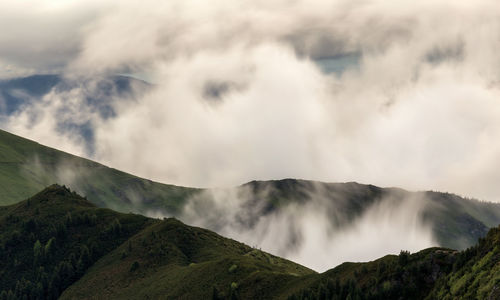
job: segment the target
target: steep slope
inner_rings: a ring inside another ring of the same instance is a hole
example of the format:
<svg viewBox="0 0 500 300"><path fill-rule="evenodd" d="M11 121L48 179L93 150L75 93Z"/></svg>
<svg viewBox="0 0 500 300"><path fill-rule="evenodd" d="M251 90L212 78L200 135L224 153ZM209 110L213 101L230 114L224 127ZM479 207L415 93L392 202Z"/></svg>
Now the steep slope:
<svg viewBox="0 0 500 300"><path fill-rule="evenodd" d="M327 213L332 226L339 230L349 227L366 214L370 209L387 201L393 204L407 203L416 199L421 209L419 216L422 222L430 226L438 245L455 249L464 249L474 244L477 239L484 236L490 227L500 223L500 204L489 203L463 198L452 194L433 192L410 192L395 188L383 188L355 183L326 183L302 180L288 179L271 181L254 181L232 189L229 197L221 199L210 199L215 191L182 187L152 182L85 159L62 152L0 130L0 204L5 205L15 203L28 197L44 187L55 182L66 185L92 200L97 206L110 208L122 212L175 216L188 223L198 225L220 233L224 232L219 223L239 222L233 225L252 232L259 220L266 216L272 217L289 213L287 208L294 205L303 209L314 206ZM200 206L199 215L189 216L186 212L186 202L192 207ZM225 210L224 206L237 207L237 210L219 215L217 209ZM223 207L214 209L217 203ZM291 236L292 243L295 236Z"/></svg>
<svg viewBox="0 0 500 300"><path fill-rule="evenodd" d="M0 130L0 204L5 205L18 202L30 196L45 187L55 182L69 186L80 193L89 197L98 206L111 208L123 212L131 211L144 213L150 210L159 210L171 213L177 212L186 198L198 190L194 189L162 184L143 179L64 152L53 149Z"/></svg>
<svg viewBox="0 0 500 300"><path fill-rule="evenodd" d="M56 299L62 292L61 299L246 299L498 299L500 292L500 227L492 229L477 245L462 252L443 248L429 248L413 254L402 250L399 256L389 255L368 263L346 263L320 274L289 261L258 250L204 229L188 226L175 219L157 220L131 214L123 214L99 208L64 187L53 185L32 197L15 205L0 207L0 299Z"/></svg>
<svg viewBox="0 0 500 300"><path fill-rule="evenodd" d="M313 271L289 261L271 255L203 229L188 226L174 219L157 220L131 214L123 214L99 208L64 187L53 185L32 197L17 204L0 208L0 299L7 297L23 298L25 294L29 299L56 298L65 288L70 287L61 297L66 298L122 298L167 297L208 298L214 293L222 297L238 293L245 295L269 295L289 280L313 274ZM274 280L280 277L283 281Z"/></svg>
<svg viewBox="0 0 500 300"><path fill-rule="evenodd" d="M460 253L453 267L453 272L442 278L434 288L428 299L500 299L500 226L490 230L484 239L480 239L478 244Z"/></svg>
<svg viewBox="0 0 500 300"><path fill-rule="evenodd" d="M119 245L152 222L149 218L138 215L116 213L108 209L101 209L64 187L54 185L45 189L41 192L26 200L13 205L0 208L0 292L4 291L3 296L14 293L16 299L22 299L24 294L30 299L57 298L62 291L83 275L88 267L102 256Z"/></svg>
<svg viewBox="0 0 500 300"><path fill-rule="evenodd" d="M424 299L434 287L436 282L450 273L458 252L451 250L439 248L429 248L414 254L402 251L400 255L389 255L368 263L345 263L324 273L315 275L315 280L306 288L287 297L291 299Z"/></svg>
<svg viewBox="0 0 500 300"><path fill-rule="evenodd" d="M129 299L170 298L208 299L215 293L221 297L237 294L246 299L254 299L260 297L270 297L277 287L284 285L276 280L279 278L286 282L314 272L304 267L252 248L238 242L224 238L210 231L185 225L174 219L166 219L141 232L95 264L86 275L71 287L62 295L62 299L83 298ZM254 283L258 279L260 283ZM93 289L89 290L90 285Z"/></svg>
<svg viewBox="0 0 500 300"><path fill-rule="evenodd" d="M399 256L390 255L368 263L345 263L322 274L314 275L315 279L308 287L288 297L290 299L433 299L500 299L500 226L490 230L486 238L480 240L478 244L462 252L441 248L430 248L411 255L403 250Z"/></svg>

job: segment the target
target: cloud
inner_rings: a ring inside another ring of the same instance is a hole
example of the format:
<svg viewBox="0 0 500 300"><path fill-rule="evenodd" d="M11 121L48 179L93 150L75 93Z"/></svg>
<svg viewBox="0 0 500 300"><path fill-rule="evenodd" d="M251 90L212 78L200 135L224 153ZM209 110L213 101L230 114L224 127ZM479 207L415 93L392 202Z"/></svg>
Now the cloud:
<svg viewBox="0 0 500 300"><path fill-rule="evenodd" d="M35 73L53 73L62 72L69 61L77 57L81 43L84 38L83 31L99 14L110 6L100 1L65 1L61 0L43 1L29 0L25 1L5 0L0 3L0 26L3 30L0 34L0 79L29 75Z"/></svg>
<svg viewBox="0 0 500 300"><path fill-rule="evenodd" d="M55 11L85 16L79 24L68 23L61 36L76 28L76 34L69 39L72 50L61 58L68 74L89 75L123 72L147 72L156 84L139 100L113 103L117 117L104 119L84 107L70 110L74 118L88 121L94 133L95 151L89 154L75 133L58 131L50 119L59 117L50 103L70 104L72 100L54 91L46 98L49 103L33 108L40 116L35 122L21 114L9 119L3 127L59 148L86 155L117 168L159 181L192 186L233 186L250 180L293 177L331 181L358 181L387 186L448 191L494 201L499 200L500 188L495 183L500 174L494 167L499 160L500 114L498 106L500 57L497 52L500 43L499 4L494 0L475 5L468 1L385 1L214 1L209 4L195 0L161 3L146 1L138 5L134 1L107 2L103 7L94 3L82 6L82 14L77 13L78 5L72 4ZM342 74L324 74L315 62L316 57L357 55L356 67L346 68ZM1 54L1 60L15 60L9 55ZM206 92L216 87L216 98ZM20 30L20 40L30 37Z"/></svg>
<svg viewBox="0 0 500 300"><path fill-rule="evenodd" d="M413 251L437 245L433 237L431 227L422 221L422 211L428 202L422 194L387 194L381 199L363 202L361 210L354 213L352 209L355 205L346 201L353 195L338 189L333 193L320 184L310 186L303 184L295 191L304 196L296 200L297 194L274 210L269 208L269 201L272 201L273 189L270 185L256 192L249 185L237 188L208 190L194 196L188 201L180 218L190 224L214 230L223 235L228 236L322 272L346 261L369 261L390 253L397 254L403 249Z"/></svg>

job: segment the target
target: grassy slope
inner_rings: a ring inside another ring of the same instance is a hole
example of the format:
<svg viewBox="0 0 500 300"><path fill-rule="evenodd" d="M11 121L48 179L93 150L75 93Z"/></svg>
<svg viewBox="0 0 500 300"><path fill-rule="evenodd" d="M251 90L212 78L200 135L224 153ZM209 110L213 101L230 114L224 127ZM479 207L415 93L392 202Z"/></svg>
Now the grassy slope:
<svg viewBox="0 0 500 300"><path fill-rule="evenodd" d="M500 299L500 226L490 230L486 238L480 240L477 245L468 249L462 253L454 266L454 271L441 279L427 299Z"/></svg>
<svg viewBox="0 0 500 300"><path fill-rule="evenodd" d="M124 214L96 207L85 199L61 186L53 185L25 201L9 206L0 207L0 287L0 291L15 291L17 297L21 297L26 291L33 299L33 286L45 282L41 287L43 297L53 298L69 284L73 284L65 293L62 298L130 298L143 299L149 297L155 298L168 296L195 299L210 297L216 288L220 297L231 295L231 291L253 298L271 294L302 276L314 274L310 269L220 236L207 230L188 226L174 219L156 220L133 214ZM83 247L90 249L90 255L96 263L88 270L90 264L80 268L78 258ZM52 237L55 237L55 247L43 254L43 259L36 259L35 248L38 240L44 248ZM67 277L61 269L65 263L72 269ZM138 262L138 269L131 271L133 263ZM20 289L19 282L29 281ZM65 277L72 278L67 282L60 282ZM64 234L59 233L61 227L65 227ZM120 225L119 230L114 227L117 221ZM61 274L56 281L54 273ZM83 278L73 285L84 273Z"/></svg>
<svg viewBox="0 0 500 300"><path fill-rule="evenodd" d="M212 296L214 289L219 290L219 296L230 296L232 284L233 290L245 299L268 298L274 295L277 288L282 288L283 284L297 279L301 275L314 274L311 270L291 262L257 250L235 241L220 236L210 231L185 225L174 219L166 219L144 230L95 264L83 278L71 287L63 294L62 299L83 298L122 299L175 298L206 299ZM132 272L132 266L136 261L139 267ZM87 289L92 286L92 290Z"/></svg>
<svg viewBox="0 0 500 300"><path fill-rule="evenodd" d="M143 213L149 210L159 210L172 213L176 213L186 198L198 190L153 182L113 169L91 161L62 152L0 130L0 205L6 205L18 202L30 196L45 187L55 182L67 185L92 199L96 205L124 212L134 211Z"/></svg>
<svg viewBox="0 0 500 300"><path fill-rule="evenodd" d="M442 248L430 248L411 255L403 253L398 256L390 255L368 263L345 263L322 274L312 275L315 279L305 288L289 297L289 299L451 299L500 299L500 227L490 229L486 238L480 240L477 245L461 252Z"/></svg>
<svg viewBox="0 0 500 300"><path fill-rule="evenodd" d="M147 213L151 211L167 213L178 217L188 197L202 190L157 183L134 176L73 155L62 152L0 130L0 205L12 204L26 198L52 183L64 184L86 196L99 206L125 212ZM500 223L500 204L486 203L462 198L452 194L431 192L412 193L399 189L391 189L353 183L325 183L291 179L271 181L253 181L243 186L253 192L252 207L262 207L262 211L254 216L245 216L244 219L258 218L263 214L279 212L282 207L294 202L303 204L310 200L310 191L317 191L335 205L326 208L331 215L331 219L337 227L348 226L370 206L387 197L405 198L412 196L422 196L422 201L426 201L423 216L432 226L435 237L441 246L456 249L463 249L474 244L477 239L485 235L489 228Z"/></svg>
<svg viewBox="0 0 500 300"><path fill-rule="evenodd" d="M461 252L440 248L430 248L414 254L389 255L368 263L345 263L320 275L304 267L247 246L204 229L188 226L174 219L155 220L132 214L123 214L99 208L64 187L52 186L27 200L14 205L0 207L0 290L16 291L14 296L20 297L28 290L31 298L55 298L61 290L69 286L62 294L61 299L135 299L162 298L203 299L212 298L229 299L358 299L449 299L462 298L497 299L500 292L500 228L494 228L474 247ZM46 251L40 260L34 259L37 239L46 249L51 237L56 237L55 247ZM75 256L88 246L92 260L81 268L82 254ZM65 276L64 265L70 266L72 276ZM63 223L67 227L63 236L58 232ZM60 290L53 291L53 285L61 284ZM54 271L62 276L53 276Z"/></svg>

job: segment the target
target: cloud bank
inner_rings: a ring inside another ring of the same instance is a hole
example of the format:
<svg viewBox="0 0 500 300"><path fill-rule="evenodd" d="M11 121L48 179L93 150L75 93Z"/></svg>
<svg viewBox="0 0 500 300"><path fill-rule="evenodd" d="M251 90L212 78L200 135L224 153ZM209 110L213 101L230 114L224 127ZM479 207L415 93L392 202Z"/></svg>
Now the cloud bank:
<svg viewBox="0 0 500 300"><path fill-rule="evenodd" d="M301 178L325 181L355 181L410 189L441 190L492 201L500 201L500 169L496 167L500 159L500 54L500 4L496 1L389 1L385 0L357 1L284 1L176 0L165 2L146 0L138 4L134 1L7 1L0 3L0 24L4 29L0 34L0 78L36 73L63 72L69 82L83 80L87 83L60 90L55 89L2 121L2 128L51 146L94 159L110 166L161 182L200 187L226 187L257 179ZM317 194L310 194L316 200L301 210L291 204L282 212L255 219L241 219L241 215L257 213L262 207L245 205L249 197L234 189L215 189L188 203L183 217L185 221L207 227L320 270L346 260L368 260L389 252L396 253L401 249L416 250L434 244L429 231L419 220L419 198L398 202L388 199L370 207L348 227L336 228L325 210L325 204ZM111 94L106 101L115 114L105 117L86 98L106 75L124 73L146 76L155 84L139 97ZM339 72L325 73L319 64L324 58L357 57ZM93 143L90 148L81 132L66 124L85 126L91 130ZM251 229L236 226L251 221ZM392 238L378 240L378 235Z"/></svg>
<svg viewBox="0 0 500 300"><path fill-rule="evenodd" d="M193 1L146 2L140 4L130 1L82 4L77 2L59 5L42 2L29 11L8 1L1 5L9 11L34 21L24 23L2 18L2 22L18 23L16 30L1 35L0 60L16 63L35 52L51 65L61 65L68 76L145 72L156 82L151 91L136 102L114 101L117 117L103 120L88 108L78 106L78 98L54 93L45 96L46 105L31 107L5 121L2 128L75 153L86 155L117 168L159 181L192 186L229 186L255 179L294 177L330 181L356 181L415 189L445 190L493 201L499 200L500 190L496 182L500 175L496 165L500 157L499 90L500 44L499 3L487 0L473 6L469 1L420 1L418 5L409 1L220 1L208 3ZM89 121L95 136L95 151L88 153L80 138L69 132L61 133L53 120L58 118L55 102L71 108L73 118ZM341 74L324 74L314 61L318 58L353 54L359 55L359 61ZM29 34L32 25L41 27L42 44ZM28 117L30 111L36 110L37 118ZM34 50L25 45L39 45Z"/></svg>
<svg viewBox="0 0 500 300"><path fill-rule="evenodd" d="M407 194L403 197L397 193L389 193L377 200L364 202L362 208L353 211L353 204L346 202L349 197L349 193L338 188L334 194L319 182L311 186L302 183L296 192L304 196L299 199L290 199L275 210L269 208L269 203L273 201L273 186L269 185L257 192L247 185L237 188L207 190L194 196L188 201L180 218L184 222L213 230L225 236L231 237L261 249L307 266L317 271L322 272L347 261L369 261L388 254L399 254L401 249L417 251L437 244L432 235L431 227L423 222L422 214L427 202L422 194Z"/></svg>

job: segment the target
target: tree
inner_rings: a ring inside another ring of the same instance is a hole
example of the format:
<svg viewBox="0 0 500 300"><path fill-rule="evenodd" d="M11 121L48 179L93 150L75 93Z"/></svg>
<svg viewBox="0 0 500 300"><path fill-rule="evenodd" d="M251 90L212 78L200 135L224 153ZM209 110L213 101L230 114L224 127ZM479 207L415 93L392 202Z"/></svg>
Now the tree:
<svg viewBox="0 0 500 300"><path fill-rule="evenodd" d="M399 259L398 260L400 265L402 266L406 266L409 260L410 253L409 251L401 250L399 255Z"/></svg>
<svg viewBox="0 0 500 300"><path fill-rule="evenodd" d="M59 286L60 290L64 290L73 280L73 278L75 274L73 266L67 261L62 261L58 266L58 273L61 283Z"/></svg>
<svg viewBox="0 0 500 300"><path fill-rule="evenodd" d="M41 282L38 282L35 287L33 292L32 295L34 299L44 299L44 288Z"/></svg>
<svg viewBox="0 0 500 300"><path fill-rule="evenodd" d="M139 268L139 263L136 261L134 261L130 268L130 272L133 272Z"/></svg>
<svg viewBox="0 0 500 300"><path fill-rule="evenodd" d="M218 289L214 286L213 285L212 292L212 300L217 300L221 299L221 296L220 298Z"/></svg>
<svg viewBox="0 0 500 300"><path fill-rule="evenodd" d="M37 240L34 245L33 249L34 255L34 265L37 266L41 262L43 255L43 249L41 244L39 240Z"/></svg>
<svg viewBox="0 0 500 300"><path fill-rule="evenodd" d="M86 267L88 267L90 265L91 261L90 256L90 252L87 246L85 245L84 244L81 248L80 255L80 259L84 265Z"/></svg>
<svg viewBox="0 0 500 300"><path fill-rule="evenodd" d="M71 213L69 212L68 211L65 217L65 224L67 227L71 226L73 222Z"/></svg>
<svg viewBox="0 0 500 300"><path fill-rule="evenodd" d="M55 241L56 241L55 237L52 237L46 244L44 249L45 255L45 256L49 258L53 253L55 249Z"/></svg>

